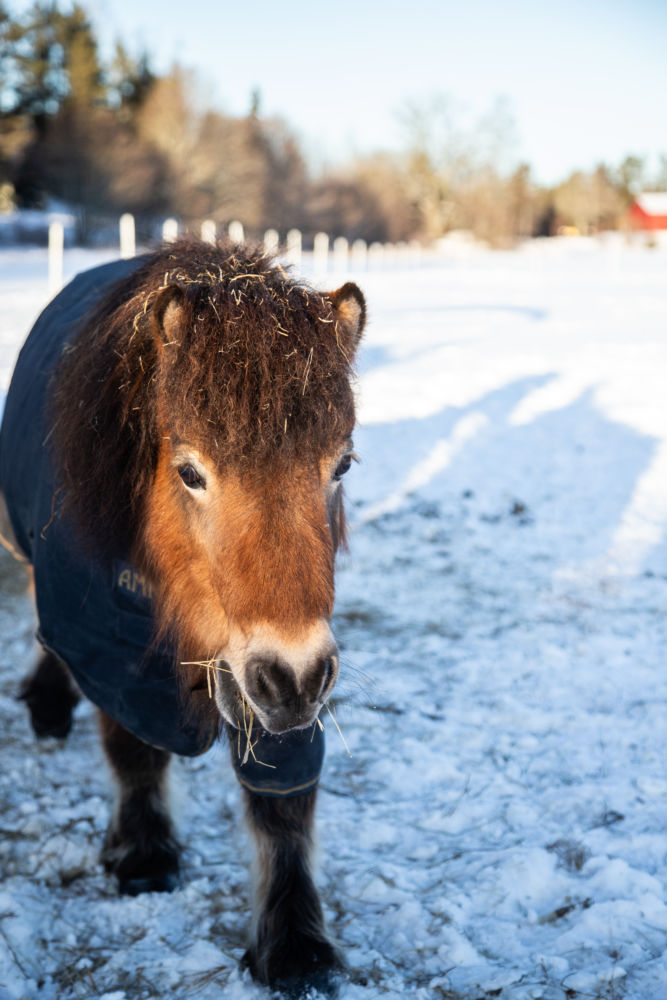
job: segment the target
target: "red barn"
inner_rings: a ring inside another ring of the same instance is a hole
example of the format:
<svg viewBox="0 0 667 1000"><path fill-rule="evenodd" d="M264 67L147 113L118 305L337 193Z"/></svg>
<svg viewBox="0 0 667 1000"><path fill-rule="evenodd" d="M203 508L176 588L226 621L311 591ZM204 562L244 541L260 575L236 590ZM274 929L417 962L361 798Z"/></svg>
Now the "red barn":
<svg viewBox="0 0 667 1000"><path fill-rule="evenodd" d="M632 228L639 230L650 231L667 230L667 192L648 192L638 195L629 210L630 221Z"/></svg>

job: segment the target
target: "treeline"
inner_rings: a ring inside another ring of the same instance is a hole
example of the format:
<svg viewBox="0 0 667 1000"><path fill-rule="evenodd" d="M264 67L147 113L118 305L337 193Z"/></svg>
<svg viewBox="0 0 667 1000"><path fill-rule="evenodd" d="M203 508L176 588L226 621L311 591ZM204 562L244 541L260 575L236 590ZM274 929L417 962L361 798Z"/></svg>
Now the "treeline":
<svg viewBox="0 0 667 1000"><path fill-rule="evenodd" d="M644 186L667 189L667 158L657 176L648 177L643 161L629 157L616 168L601 166L592 173L576 173L552 190L536 185L528 165L513 164L514 126L508 110L500 104L473 127L461 128L451 102L441 98L403 109L404 149L401 154L375 154L319 176L311 174L297 138L284 121L263 116L259 94L253 95L246 116L230 116L201 104L194 77L179 66L164 76L153 71L148 53L132 53L119 41L111 58L103 60L89 16L78 3L64 11L55 3L38 2L22 16L13 16L0 0L0 209L13 203L21 207L42 207L57 199L76 212L80 239L87 240L108 219L128 210L148 235L157 220L172 213L191 226L208 217L222 225L238 217L251 237L259 237L269 226L283 232L294 226L311 235L318 231L371 241L431 240L456 229L466 229L495 245L506 245L522 237L553 233L565 225L584 233L622 226L634 191Z"/></svg>
<svg viewBox="0 0 667 1000"><path fill-rule="evenodd" d="M269 223L301 222L307 171L298 144L282 122L262 119L256 106L244 118L234 118L215 111L197 109L192 79L179 67L161 78L152 71L147 53L135 57L119 42L109 63L102 60L93 28L83 8L77 4L65 12L54 4L36 3L24 17L13 18L0 6L1 113L0 122L0 183L10 184L19 207L38 207L56 198L76 210L81 238L86 238L103 217L130 211L141 224L173 212L188 221L207 215L221 222L238 215L252 233Z"/></svg>

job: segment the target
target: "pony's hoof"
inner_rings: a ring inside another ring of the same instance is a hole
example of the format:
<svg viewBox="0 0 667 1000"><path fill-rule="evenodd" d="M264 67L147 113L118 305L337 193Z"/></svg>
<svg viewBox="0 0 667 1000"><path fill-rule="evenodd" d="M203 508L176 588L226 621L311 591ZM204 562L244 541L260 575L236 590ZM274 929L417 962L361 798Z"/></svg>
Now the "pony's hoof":
<svg viewBox="0 0 667 1000"><path fill-rule="evenodd" d="M180 887L180 876L176 873L169 872L145 877L132 877L118 880L120 894L134 897L147 892L166 892L171 893Z"/></svg>
<svg viewBox="0 0 667 1000"><path fill-rule="evenodd" d="M328 940L308 938L302 935L295 935L281 942L281 946L273 950L250 947L244 955L242 962L256 980L277 990L285 997L296 1000L314 989L323 995L332 997L336 995L340 986L340 974L345 968L345 963L339 951Z"/></svg>
<svg viewBox="0 0 667 1000"><path fill-rule="evenodd" d="M339 994L342 981L339 970L329 969L299 977L293 977L277 980L273 985L273 989L285 1000L309 1000L314 994L319 997L325 997L334 1000Z"/></svg>
<svg viewBox="0 0 667 1000"><path fill-rule="evenodd" d="M52 738L64 739L68 736L71 729L72 721L71 716L66 719L59 720L58 722L42 722L32 715L31 720L32 727L35 734L39 739Z"/></svg>
<svg viewBox="0 0 667 1000"><path fill-rule="evenodd" d="M137 848L136 844L128 844L113 828L108 831L105 844L101 853L100 859L108 873L115 875L120 894L134 896L148 892L172 892L181 886L178 844L170 838L161 844L154 844L147 850L145 844L143 850Z"/></svg>
<svg viewBox="0 0 667 1000"><path fill-rule="evenodd" d="M18 700L25 701L29 710L31 726L36 736L41 739L52 737L62 739L67 738L72 726L72 704L66 701L45 697L44 691L36 690L27 678L21 686L17 696Z"/></svg>

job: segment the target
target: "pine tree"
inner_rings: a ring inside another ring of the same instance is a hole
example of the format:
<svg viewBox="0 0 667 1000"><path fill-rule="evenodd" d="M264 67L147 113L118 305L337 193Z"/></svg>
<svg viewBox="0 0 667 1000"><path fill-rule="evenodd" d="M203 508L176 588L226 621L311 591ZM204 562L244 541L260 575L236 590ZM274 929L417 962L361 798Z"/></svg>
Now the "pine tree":
<svg viewBox="0 0 667 1000"><path fill-rule="evenodd" d="M122 42L117 41L109 75L108 88L108 97L110 105L117 108L122 120L126 121L133 120L157 80L150 66L150 60L147 52L142 52L137 59L132 57Z"/></svg>
<svg viewBox="0 0 667 1000"><path fill-rule="evenodd" d="M59 14L59 34L64 54L64 69L67 81L67 90L66 103L80 110L103 105L106 96L101 65L98 58L97 43L90 24L83 8L76 3L70 14Z"/></svg>
<svg viewBox="0 0 667 1000"><path fill-rule="evenodd" d="M21 20L6 19L3 41L7 80L3 82L3 97L9 115L15 116L28 115L39 137L45 133L49 116L55 114L67 93L68 86L64 65L64 53L61 42L61 16L54 4L45 4L37 2Z"/></svg>

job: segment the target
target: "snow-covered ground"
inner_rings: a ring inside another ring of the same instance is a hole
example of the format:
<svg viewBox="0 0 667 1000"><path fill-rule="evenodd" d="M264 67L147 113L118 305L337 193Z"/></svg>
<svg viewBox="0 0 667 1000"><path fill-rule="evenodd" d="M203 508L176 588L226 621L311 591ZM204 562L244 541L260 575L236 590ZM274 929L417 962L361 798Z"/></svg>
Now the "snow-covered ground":
<svg viewBox="0 0 667 1000"><path fill-rule="evenodd" d="M667 253L558 240L511 253L470 253L469 257L356 275L369 300L370 324L360 362L360 423L355 444L363 462L347 476L352 552L339 562L336 632L344 653L337 712L351 758L331 725L318 816L322 891L331 925L346 951L352 974L340 987L340 1000L604 997L649 1000L667 997L667 669ZM91 708L82 706L68 743L36 742L14 691L31 657L32 617L15 568L2 560L0 676L0 998L143 1000L166 997L257 1000L268 995L237 969L248 918L247 848L236 783L221 746L202 758L175 762L174 778L180 833L186 847L186 887L172 895L120 899L96 860L112 797ZM44 251L0 251L0 388L5 388L18 345L45 298ZM100 258L72 250L65 260L69 274Z"/></svg>

